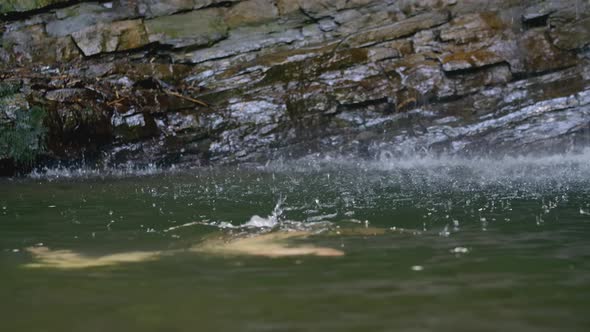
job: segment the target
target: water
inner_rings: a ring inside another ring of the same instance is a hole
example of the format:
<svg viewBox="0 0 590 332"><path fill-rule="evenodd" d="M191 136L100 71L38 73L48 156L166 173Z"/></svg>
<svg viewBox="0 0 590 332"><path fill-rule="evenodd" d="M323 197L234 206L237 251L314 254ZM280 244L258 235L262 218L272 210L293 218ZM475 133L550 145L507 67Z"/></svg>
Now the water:
<svg viewBox="0 0 590 332"><path fill-rule="evenodd" d="M26 179L0 180L0 305L2 331L364 331L501 331L588 331L590 319L590 153L539 158L486 159L424 158L371 162L343 159L272 163L266 166L182 171L114 172L107 174L81 170L74 171L56 170Z"/></svg>

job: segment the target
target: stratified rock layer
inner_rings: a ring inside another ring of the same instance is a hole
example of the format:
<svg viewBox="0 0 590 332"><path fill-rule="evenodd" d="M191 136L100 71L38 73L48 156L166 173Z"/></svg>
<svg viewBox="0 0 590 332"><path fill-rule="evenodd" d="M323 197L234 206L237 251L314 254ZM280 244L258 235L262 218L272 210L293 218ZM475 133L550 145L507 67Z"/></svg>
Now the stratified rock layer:
<svg viewBox="0 0 590 332"><path fill-rule="evenodd" d="M4 102L0 125L10 125L15 106L40 105L46 109L48 133L45 161L85 160L103 165L115 165L127 162L194 165L265 160L277 157L298 157L313 153L348 154L369 157L417 151L445 151L449 153L560 151L588 143L590 127L590 6L587 1L503 1L263 0L204 0L35 1L5 1L2 6L0 68L3 81L20 87L19 93ZM7 156L0 151L1 165L7 164Z"/></svg>

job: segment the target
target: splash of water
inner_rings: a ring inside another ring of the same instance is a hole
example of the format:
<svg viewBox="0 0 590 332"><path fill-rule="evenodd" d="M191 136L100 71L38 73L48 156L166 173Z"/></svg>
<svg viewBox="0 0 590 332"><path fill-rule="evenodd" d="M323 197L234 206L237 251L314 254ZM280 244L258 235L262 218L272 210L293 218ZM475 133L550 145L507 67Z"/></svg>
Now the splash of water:
<svg viewBox="0 0 590 332"><path fill-rule="evenodd" d="M329 214L311 217L303 221L291 220L286 218L284 213L287 208L285 207L286 197L281 195L270 214L266 217L262 217L258 215L251 216L248 221L242 224L235 225L230 222L224 221L200 221L192 222L181 225L168 228L163 232L170 232L178 229L195 225L202 225L209 226L225 230L232 230L245 231L257 234L276 231L297 232L311 232L315 234L322 233L333 229L336 225L328 220L338 215L336 214Z"/></svg>
<svg viewBox="0 0 590 332"><path fill-rule="evenodd" d="M534 156L472 157L468 158L455 155L431 154L426 151L400 156L384 150L374 159L362 159L355 156L327 156L315 155L293 160L276 159L263 165L242 165L238 168L224 167L224 172L240 172L252 170L270 173L294 174L338 171L385 172L391 175L413 175L434 180L450 180L467 177L485 179L491 182L522 180L537 182L541 180L556 180L564 182L582 182L590 180L590 147L579 152L539 156ZM167 168L151 165L139 167L130 164L118 167L101 169L86 167L73 168L69 167L62 167L37 169L28 176L36 180L45 179L49 180L103 178L120 178L161 174L194 173L203 171L212 172L211 168L203 168L196 170L179 169L173 166ZM272 218L267 221L261 220L266 218L254 218L252 224L268 223L268 227L272 227Z"/></svg>
<svg viewBox="0 0 590 332"><path fill-rule="evenodd" d="M252 216L249 221L242 225L243 227L252 228L274 228L279 225L284 210L283 210L282 206L285 202L286 198L281 196L273 209L272 214L264 218L257 215Z"/></svg>
<svg viewBox="0 0 590 332"><path fill-rule="evenodd" d="M335 171L339 170L358 171L362 173L385 172L390 175L417 176L425 179L450 181L471 178L485 179L489 182L511 182L517 180L523 180L535 182L550 180L558 180L566 183L590 181L590 147L578 152L548 155L530 156L532 155L492 157L464 157L455 155L431 154L425 151L409 155L399 156L384 150L377 159L369 160L343 156L319 156L307 157L294 161L277 160L269 163L260 169L269 172L296 173L311 173Z"/></svg>
<svg viewBox="0 0 590 332"><path fill-rule="evenodd" d="M49 180L68 179L112 178L118 178L154 175L165 173L173 173L178 171L174 166L166 167L162 167L151 164L144 166L138 166L128 163L116 167L96 168L87 166L77 167L58 166L54 167L44 167L35 169L27 176L33 179L45 179Z"/></svg>

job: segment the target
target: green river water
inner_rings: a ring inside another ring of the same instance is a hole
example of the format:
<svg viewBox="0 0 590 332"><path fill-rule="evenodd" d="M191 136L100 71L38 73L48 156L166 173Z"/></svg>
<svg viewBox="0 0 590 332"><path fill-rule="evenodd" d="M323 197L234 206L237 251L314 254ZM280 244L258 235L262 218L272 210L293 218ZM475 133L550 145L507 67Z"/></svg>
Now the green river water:
<svg viewBox="0 0 590 332"><path fill-rule="evenodd" d="M590 331L590 153L576 156L493 160L421 159L403 161L357 162L339 160L280 163L259 167L158 171L130 174L126 172L55 171L22 179L0 179L0 331L127 331ZM262 255L234 254L187 250L217 236L252 237L259 233L303 231L310 235L286 241L289 246L311 246L338 249L342 257L304 256L266 257ZM34 266L40 260L26 248L46 248L78 254L90 259L134 251L167 253L152 260L72 268L48 265ZM267 222L269 227L239 227L251 221Z"/></svg>

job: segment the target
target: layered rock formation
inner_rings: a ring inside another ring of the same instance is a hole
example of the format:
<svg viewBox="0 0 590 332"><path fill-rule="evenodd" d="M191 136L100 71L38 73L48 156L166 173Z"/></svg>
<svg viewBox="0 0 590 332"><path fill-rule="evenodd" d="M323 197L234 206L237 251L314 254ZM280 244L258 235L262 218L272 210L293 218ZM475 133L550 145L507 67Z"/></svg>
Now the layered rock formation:
<svg viewBox="0 0 590 332"><path fill-rule="evenodd" d="M15 126L15 113L34 105L45 109L46 147L38 162L82 160L102 166L137 163L198 165L229 162L262 161L277 157L296 157L317 152L371 157L416 151L467 153L487 151L530 152L532 148L558 151L585 144L590 136L590 3L586 1L378 0L141 0L95 1L39 0L5 1L0 5L2 42L0 72L4 83L18 87L13 95L2 99L1 127ZM1 165L11 165L9 154L0 150Z"/></svg>

